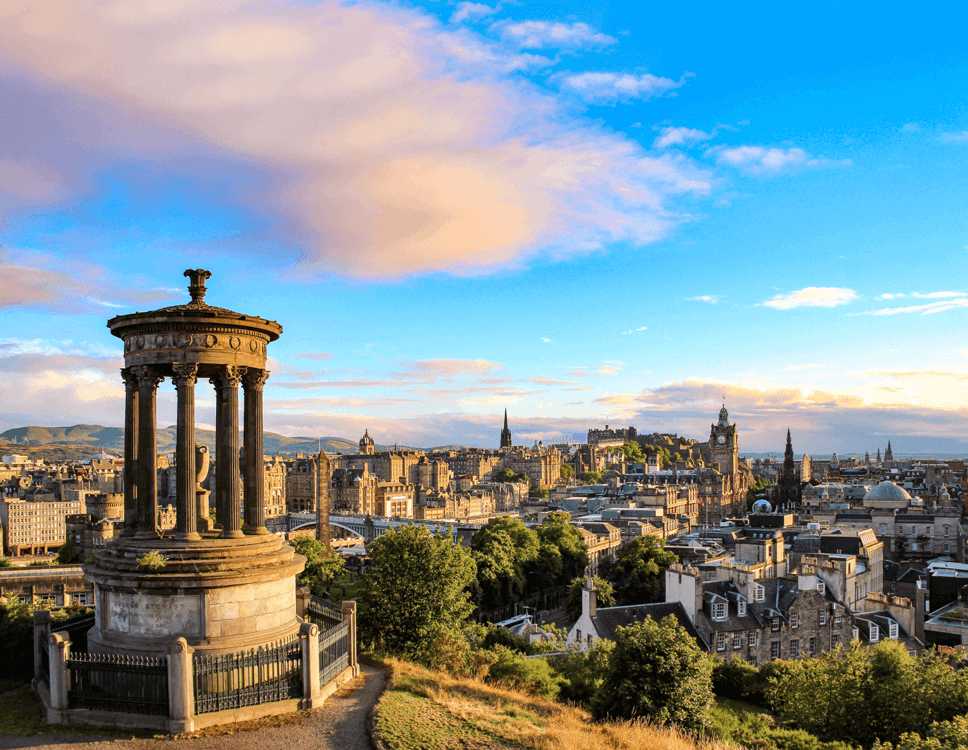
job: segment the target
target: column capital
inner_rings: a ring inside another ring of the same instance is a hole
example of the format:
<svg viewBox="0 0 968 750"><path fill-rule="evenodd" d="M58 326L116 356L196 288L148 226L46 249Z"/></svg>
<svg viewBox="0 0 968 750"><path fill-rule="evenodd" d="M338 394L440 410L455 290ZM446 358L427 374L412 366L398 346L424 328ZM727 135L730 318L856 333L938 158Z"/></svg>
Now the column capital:
<svg viewBox="0 0 968 750"><path fill-rule="evenodd" d="M237 388L248 368L232 365L228 365L219 369L217 373L209 379L216 388Z"/></svg>
<svg viewBox="0 0 968 750"><path fill-rule="evenodd" d="M138 378L134 367L126 367L120 369L122 379L126 387L130 389L136 389L138 385Z"/></svg>
<svg viewBox="0 0 968 750"><path fill-rule="evenodd" d="M176 386L180 386L185 385L190 386L195 384L197 380L198 370L198 365L194 363L176 363L171 366L174 374L172 379Z"/></svg>
<svg viewBox="0 0 968 750"><path fill-rule="evenodd" d="M270 373L268 370L252 368L248 368L244 374L243 381L245 388L249 390L262 390L269 377Z"/></svg>
<svg viewBox="0 0 968 750"><path fill-rule="evenodd" d="M165 379L154 367L143 365L139 365L128 369L132 370L138 381L139 387L148 387L155 389Z"/></svg>

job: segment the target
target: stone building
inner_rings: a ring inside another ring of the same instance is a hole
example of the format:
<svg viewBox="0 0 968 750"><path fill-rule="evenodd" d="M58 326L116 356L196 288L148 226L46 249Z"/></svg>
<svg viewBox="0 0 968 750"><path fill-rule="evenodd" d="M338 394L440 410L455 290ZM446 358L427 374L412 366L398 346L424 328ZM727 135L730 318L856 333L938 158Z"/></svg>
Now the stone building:
<svg viewBox="0 0 968 750"><path fill-rule="evenodd" d="M83 568L79 565L51 567L13 567L0 569L0 598L25 604L45 605L49 607L94 606L93 586L85 577Z"/></svg>
<svg viewBox="0 0 968 750"><path fill-rule="evenodd" d="M376 492L379 481L378 477L370 473L367 464L359 468L338 468L333 471L331 485L332 510L337 513L341 512L358 515L373 515L376 511Z"/></svg>
<svg viewBox="0 0 968 750"><path fill-rule="evenodd" d="M284 516L287 511L287 465L280 457L269 458L265 458L264 477L264 512L266 518Z"/></svg>
<svg viewBox="0 0 968 750"><path fill-rule="evenodd" d="M80 500L66 501L27 501L20 499L11 498L0 501L0 523L3 529L3 539L7 554L17 556L27 554L45 554L62 546L66 540L66 520L68 516L82 512L82 504Z"/></svg>
<svg viewBox="0 0 968 750"><path fill-rule="evenodd" d="M539 445L532 448L513 448L504 452L500 466L527 477L532 489L543 490L550 489L561 479L562 454L554 447L549 448Z"/></svg>

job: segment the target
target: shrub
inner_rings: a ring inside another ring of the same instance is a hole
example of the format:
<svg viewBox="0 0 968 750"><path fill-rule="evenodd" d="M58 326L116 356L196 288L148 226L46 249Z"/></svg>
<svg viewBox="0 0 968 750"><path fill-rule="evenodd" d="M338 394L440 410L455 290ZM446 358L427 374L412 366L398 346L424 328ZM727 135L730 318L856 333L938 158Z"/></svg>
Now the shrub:
<svg viewBox="0 0 968 750"><path fill-rule="evenodd" d="M520 653L499 645L492 650L495 660L490 666L485 682L494 683L547 698L556 698L560 689L561 679L545 658L530 658Z"/></svg>
<svg viewBox="0 0 968 750"><path fill-rule="evenodd" d="M608 668L609 659L614 648L614 642L607 640L599 640L587 651L572 650L563 655L552 657L551 663L562 678L561 690L559 695L560 699L580 705L587 708L591 706L595 695L603 684Z"/></svg>
<svg viewBox="0 0 968 750"><path fill-rule="evenodd" d="M751 664L742 659L734 658L716 664L713 671L713 690L717 696L750 702L762 706L764 699L765 680L761 675L761 671Z"/></svg>

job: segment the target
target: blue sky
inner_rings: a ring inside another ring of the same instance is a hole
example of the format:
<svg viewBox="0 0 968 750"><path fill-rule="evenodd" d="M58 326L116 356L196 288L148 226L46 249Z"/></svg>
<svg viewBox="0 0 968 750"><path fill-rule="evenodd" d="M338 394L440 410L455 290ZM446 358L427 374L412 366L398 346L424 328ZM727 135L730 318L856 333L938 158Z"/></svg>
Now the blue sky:
<svg viewBox="0 0 968 750"><path fill-rule="evenodd" d="M964 10L951 3L929 11L895 3L869 9L826 2L795 10L769 4L680 6L645 3L296 3L239 1L210 7L128 3L0 5L0 247L0 371L0 426L120 421L117 347L104 328L105 317L183 299L182 269L200 264L213 269L211 301L281 320L286 334L274 347L267 425L283 433L356 436L366 425L381 442L493 444L505 406L520 441L568 439L604 422L703 436L724 395L751 451L779 450L789 424L799 451L873 451L890 438L901 451L965 451L967 263L968 121ZM164 392L161 421L172 420L172 394ZM200 393L200 420L210 420L211 398Z"/></svg>

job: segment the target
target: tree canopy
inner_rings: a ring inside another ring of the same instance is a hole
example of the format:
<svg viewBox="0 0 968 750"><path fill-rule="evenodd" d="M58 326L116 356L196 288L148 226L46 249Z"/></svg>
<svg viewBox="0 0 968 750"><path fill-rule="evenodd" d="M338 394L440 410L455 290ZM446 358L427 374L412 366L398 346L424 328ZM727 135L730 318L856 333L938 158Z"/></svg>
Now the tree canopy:
<svg viewBox="0 0 968 750"><path fill-rule="evenodd" d="M424 662L430 661L430 651L439 639L459 636L462 627L473 610L468 590L475 578L476 567L472 553L462 546L454 544L450 538L433 535L426 527L413 525L390 530L369 544L370 562L362 577L360 604L361 636L378 651Z"/></svg>
<svg viewBox="0 0 968 750"><path fill-rule="evenodd" d="M593 701L593 714L600 719L641 719L660 724L674 724L691 731L699 731L707 726L713 701L712 680L713 659L704 653L674 617L670 615L660 621L649 618L617 630L614 649L609 659L606 675Z"/></svg>
<svg viewBox="0 0 968 750"><path fill-rule="evenodd" d="M344 559L331 548L313 537L305 536L292 540L292 545L298 553L306 557L306 563L304 569L297 578L297 584L308 587L312 593L318 596L329 597L334 583L345 571Z"/></svg>
<svg viewBox="0 0 968 750"><path fill-rule="evenodd" d="M661 542L650 536L636 538L618 549L614 559L603 563L601 569L602 576L612 583L617 601L622 604L632 604L656 601L662 597L664 589L664 574L667 567L678 559L674 554L664 549Z"/></svg>

